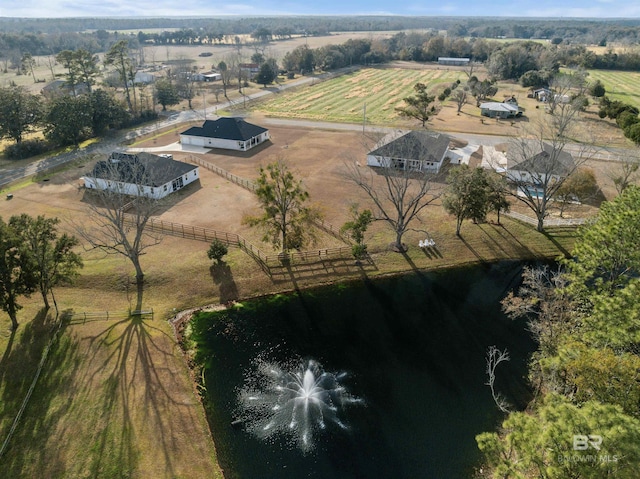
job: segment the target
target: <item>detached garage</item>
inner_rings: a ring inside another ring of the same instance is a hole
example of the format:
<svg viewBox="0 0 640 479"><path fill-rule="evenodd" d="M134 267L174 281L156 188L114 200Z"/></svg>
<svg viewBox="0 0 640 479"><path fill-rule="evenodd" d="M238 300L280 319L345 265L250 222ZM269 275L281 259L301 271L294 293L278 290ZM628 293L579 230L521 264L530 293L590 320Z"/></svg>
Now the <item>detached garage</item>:
<svg viewBox="0 0 640 479"><path fill-rule="evenodd" d="M191 145L209 148L217 148L240 151L246 151L266 141L270 138L268 129L249 123L240 118L234 117L223 117L216 120L206 120L202 127L192 127L180 134L181 143L184 145Z"/></svg>

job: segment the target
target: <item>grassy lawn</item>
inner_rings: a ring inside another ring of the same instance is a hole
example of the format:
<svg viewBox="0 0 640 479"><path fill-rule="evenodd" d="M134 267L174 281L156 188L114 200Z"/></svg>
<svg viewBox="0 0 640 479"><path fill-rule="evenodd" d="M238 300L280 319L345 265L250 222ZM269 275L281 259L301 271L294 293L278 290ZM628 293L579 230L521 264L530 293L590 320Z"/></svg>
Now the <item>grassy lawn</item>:
<svg viewBox="0 0 640 479"><path fill-rule="evenodd" d="M394 109L402 104L402 99L413 94L413 87L417 82L427 83L431 89L441 83L443 88L458 79L464 81L465 75L462 71L435 70L415 70L395 68L366 68L297 91L283 95L259 105L254 109L271 116L293 118L305 118L314 120L357 123L363 121L363 109L366 101L366 121L375 124L395 124L401 118Z"/></svg>
<svg viewBox="0 0 640 479"><path fill-rule="evenodd" d="M599 79L604 85L606 90L606 94L609 98L621 101L634 106L640 109L640 72L624 71L598 70L588 70L589 76L588 78L591 83Z"/></svg>

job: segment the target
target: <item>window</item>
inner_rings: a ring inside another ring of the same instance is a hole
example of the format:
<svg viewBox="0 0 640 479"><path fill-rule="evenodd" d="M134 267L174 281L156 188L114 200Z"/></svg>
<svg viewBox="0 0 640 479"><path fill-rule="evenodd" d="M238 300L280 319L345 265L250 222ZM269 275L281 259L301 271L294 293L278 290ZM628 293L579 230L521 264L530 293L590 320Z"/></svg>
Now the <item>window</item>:
<svg viewBox="0 0 640 479"><path fill-rule="evenodd" d="M163 189L166 193L167 189L167 185L164 185Z"/></svg>

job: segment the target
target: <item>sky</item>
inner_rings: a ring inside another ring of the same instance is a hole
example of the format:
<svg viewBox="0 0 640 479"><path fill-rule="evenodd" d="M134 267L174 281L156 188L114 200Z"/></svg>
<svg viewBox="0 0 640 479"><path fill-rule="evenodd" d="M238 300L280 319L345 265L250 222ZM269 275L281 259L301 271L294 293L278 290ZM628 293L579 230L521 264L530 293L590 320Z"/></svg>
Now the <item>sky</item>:
<svg viewBox="0 0 640 479"><path fill-rule="evenodd" d="M493 16L569 18L573 17L592 18L640 18L640 2L636 0L462 0L406 0L402 2L387 0L357 0L347 1L329 0L296 2L280 0L125 0L0 0L0 17L105 17L212 16L235 15L247 16L282 15L395 15L418 16Z"/></svg>

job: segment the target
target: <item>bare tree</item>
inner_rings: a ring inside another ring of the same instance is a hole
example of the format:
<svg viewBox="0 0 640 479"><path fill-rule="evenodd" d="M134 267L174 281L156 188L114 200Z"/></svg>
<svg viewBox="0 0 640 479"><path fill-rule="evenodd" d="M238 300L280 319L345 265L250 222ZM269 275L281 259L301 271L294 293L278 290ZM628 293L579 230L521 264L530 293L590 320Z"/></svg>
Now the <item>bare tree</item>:
<svg viewBox="0 0 640 479"><path fill-rule="evenodd" d="M456 89L454 93L452 94L452 98L455 102L457 106L457 111L459 114L462 108L467 102L468 94L466 90L466 86L465 88L460 88Z"/></svg>
<svg viewBox="0 0 640 479"><path fill-rule="evenodd" d="M494 382L495 384L495 368L502 362L506 362L510 361L510 357L506 348L504 351L499 350L496 346L490 346L487 351L486 358L486 372L488 377L488 381L485 384L489 386L491 391L492 397L499 410L505 413L510 412L510 405L503 396L495 391Z"/></svg>
<svg viewBox="0 0 640 479"><path fill-rule="evenodd" d="M409 230L409 226L417 220L422 210L438 197L431 193L431 181L434 175L434 171L427 169L414 169L409 166L407 161L393 161L394 158L410 158L413 147L410 141L390 141L386 138L387 145L393 144L392 151L388 153L388 161L383 162L380 167L362 167L355 161L346 164L346 177L363 190L376 206L375 219L384 221L392 228L396 235L392 248L403 253L406 249L402 242L403 235Z"/></svg>
<svg viewBox="0 0 640 479"><path fill-rule="evenodd" d="M626 156L619 161L615 167L608 171L608 176L612 181L618 194L620 194L629 186L637 182L640 176L640 152L636 151L635 152Z"/></svg>
<svg viewBox="0 0 640 479"><path fill-rule="evenodd" d="M578 131L578 110L570 103L559 103L553 113L549 113L529 128L524 128L522 137L511 139L507 152L507 178L515 188L513 196L531 209L537 218L537 231L544 231L544 221L548 214L550 203L567 178L572 174L594 154L593 143L589 141L573 142L569 138L588 137L588 131Z"/></svg>
<svg viewBox="0 0 640 479"><path fill-rule="evenodd" d="M148 248L160 243L160 237L145 229L149 220L162 207L162 201L148 194L153 190L153 175L157 175L158 171L150 171L142 161L124 159L112 159L98 162L90 176L96 178L96 188L86 190L90 200L89 205L94 228L89 229L82 225L76 225L76 229L81 237L89 243L91 249L99 249L108 254L122 255L131 261L136 271L136 285L141 286L145 277L139 260Z"/></svg>

